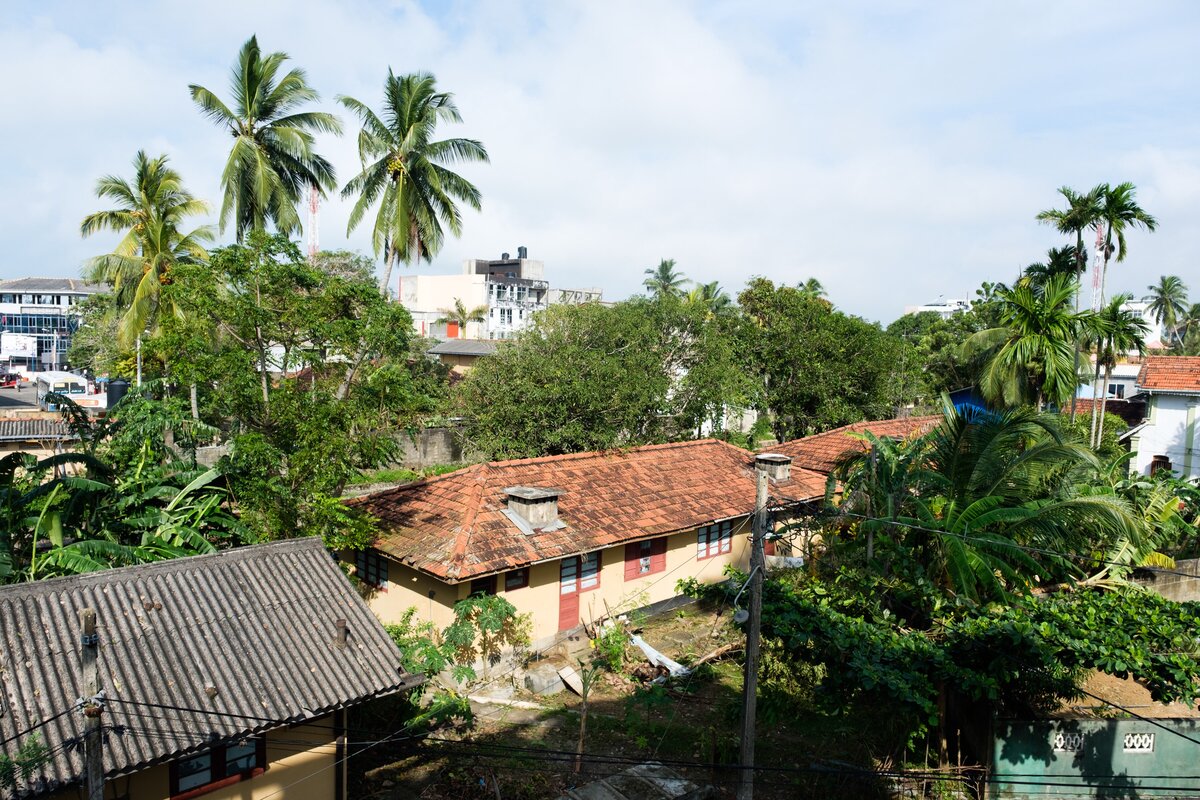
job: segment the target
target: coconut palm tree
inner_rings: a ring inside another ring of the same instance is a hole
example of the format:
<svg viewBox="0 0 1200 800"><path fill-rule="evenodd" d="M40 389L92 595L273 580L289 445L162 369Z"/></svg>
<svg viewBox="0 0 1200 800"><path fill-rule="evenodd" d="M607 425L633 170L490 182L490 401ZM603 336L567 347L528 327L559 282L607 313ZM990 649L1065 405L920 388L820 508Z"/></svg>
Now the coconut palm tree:
<svg viewBox="0 0 1200 800"><path fill-rule="evenodd" d="M687 302L692 305L703 307L707 310L709 316L715 316L723 314L730 310L733 305L733 300L720 286L718 280L696 285L687 295Z"/></svg>
<svg viewBox="0 0 1200 800"><path fill-rule="evenodd" d="M203 114L229 133L234 141L222 175L223 200L220 216L221 231L232 217L239 244L251 229L265 229L269 222L283 235L298 235L302 226L295 206L310 186L323 193L336 185L334 166L314 151L314 133L341 133L340 121L330 113L301 110L305 105L319 99L318 93L308 85L305 72L298 68L279 74L289 56L282 52L263 54L254 35L242 47L231 75L232 104L227 105L211 91L195 84L189 85L191 96Z"/></svg>
<svg viewBox="0 0 1200 800"><path fill-rule="evenodd" d="M958 410L944 397L943 422L927 435L899 444L867 437L870 449L845 456L834 471L845 487L838 510L861 530L881 536L890 561L911 560L944 590L971 601L1001 600L1040 579L1064 576L1077 569L1055 553L1087 549L1137 533L1139 522L1122 499L1113 495L1080 493L1073 482L1079 474L1100 468L1095 454L1085 447L1065 440L1051 418L1027 408L1008 411Z"/></svg>
<svg viewBox="0 0 1200 800"><path fill-rule="evenodd" d="M1033 287L1035 291L1039 291L1050 278L1059 275L1068 275L1076 278L1081 273L1080 264L1086 265L1086 256L1081 263L1075 245L1067 245L1060 248L1049 248L1046 261L1032 264L1026 267L1021 278L1017 281L1017 285L1027 285Z"/></svg>
<svg viewBox="0 0 1200 800"><path fill-rule="evenodd" d="M428 261L442 249L446 227L455 236L461 236L462 218L456 202L461 202L478 211L481 207L481 194L473 184L447 167L462 162L488 162L488 155L482 142L463 138L436 139L439 124L463 122L451 93L438 92L434 76L426 72L397 76L389 69L384 85L382 112L378 114L365 104L351 97L339 96L338 101L359 118L362 128L359 137L360 172L342 188L342 197L357 196L347 225L347 234L356 228L370 208L379 202L371 235L376 255L383 253L385 268L382 284L386 293L393 267L398 260L408 264L420 259Z"/></svg>
<svg viewBox="0 0 1200 800"><path fill-rule="evenodd" d="M1136 203L1136 187L1131 182L1125 182L1113 187L1105 185L1101 198L1099 215L1093 226L1104 235L1103 265L1102 263L1100 303L1104 303L1108 265L1111 257L1115 253L1117 263L1124 261L1127 255L1126 230L1134 228L1143 228L1150 232L1156 231L1158 221ZM1112 242L1115 235L1116 243Z"/></svg>
<svg viewBox="0 0 1200 800"><path fill-rule="evenodd" d="M471 309L467 309L461 299L455 298L453 309L440 309L442 316L435 321L440 324L454 323L458 328L460 337L464 335L468 322L483 322L486 318L488 309L486 305L477 306Z"/></svg>
<svg viewBox="0 0 1200 800"><path fill-rule="evenodd" d="M1180 349L1183 355L1195 356L1200 354L1200 302L1191 305L1179 323L1178 329L1179 333Z"/></svg>
<svg viewBox="0 0 1200 800"><path fill-rule="evenodd" d="M1139 314L1124 307L1133 297L1129 294L1118 294L1097 315L1094 327L1094 338L1096 342L1096 375L1093 384L1093 395L1091 433L1091 447L1096 448L1102 440L1108 385L1111 379L1112 370L1123 355L1134 350L1140 355L1144 352L1146 336L1150 330ZM1099 380L1101 367L1104 371L1103 384Z"/></svg>
<svg viewBox="0 0 1200 800"><path fill-rule="evenodd" d="M207 204L193 197L185 188L178 173L168 166L168 156L148 157L143 150L134 157L134 177L131 181L110 174L97 181L96 193L99 198L112 201L116 207L88 215L81 223L81 234L86 237L103 230L109 230L124 234L112 252L90 259L85 268L88 279L112 285L117 308L121 314L120 337L124 346L129 346L145 331L155 329L161 312L160 289L171 280L170 270L177 264L208 261L204 245L213 240L212 226L201 226L186 234L179 229L187 217L207 213Z"/></svg>
<svg viewBox="0 0 1200 800"><path fill-rule="evenodd" d="M1171 339L1180 339L1177 328L1188 312L1187 295L1187 287L1178 276L1169 276L1163 275L1157 284L1147 285L1149 293L1142 299L1149 304L1148 309L1153 312L1156 323L1161 324L1169 344Z"/></svg>
<svg viewBox="0 0 1200 800"><path fill-rule="evenodd" d="M811 277L806 280L798 284L798 289L803 293L817 299L823 299L827 297L827 292L821 281L815 277Z"/></svg>
<svg viewBox="0 0 1200 800"><path fill-rule="evenodd" d="M1074 234L1076 238L1073 254L1076 262L1075 274L1082 274L1086 268L1086 251L1083 245L1083 232L1087 229L1095 226L1100 216L1101 199L1107 186L1101 184L1085 193L1079 193L1069 187L1062 186L1057 190L1067 202L1067 209L1050 209L1039 212L1036 218L1041 222L1052 225L1061 233L1069 235Z"/></svg>
<svg viewBox="0 0 1200 800"><path fill-rule="evenodd" d="M673 297L681 297L684 293L683 287L687 283L687 279L675 269L676 263L675 259L662 259L657 267L645 269L643 273L647 276L643 283L644 287L648 290L654 298Z"/></svg>
<svg viewBox="0 0 1200 800"><path fill-rule="evenodd" d="M997 305L1001 326L973 334L963 345L964 353L969 356L987 353L989 357L981 379L980 389L990 402L1009 408L1034 402L1039 410L1047 400L1061 407L1076 391L1078 379L1074 363L1073 349L1082 331L1094 316L1087 312L1075 312L1070 305L1077 283L1068 275L1058 275L1048 280L1040 293L1028 285L997 290Z"/></svg>

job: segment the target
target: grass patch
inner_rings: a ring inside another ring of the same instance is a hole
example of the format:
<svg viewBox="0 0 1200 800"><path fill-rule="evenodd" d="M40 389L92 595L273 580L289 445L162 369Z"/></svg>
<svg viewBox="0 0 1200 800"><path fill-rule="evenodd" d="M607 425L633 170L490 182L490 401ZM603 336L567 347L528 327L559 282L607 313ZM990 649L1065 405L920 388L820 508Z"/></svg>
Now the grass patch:
<svg viewBox="0 0 1200 800"><path fill-rule="evenodd" d="M449 473L464 468L466 464L444 464L435 465L417 470L402 468L386 468L362 471L350 481L351 485L367 485L379 483L405 483Z"/></svg>

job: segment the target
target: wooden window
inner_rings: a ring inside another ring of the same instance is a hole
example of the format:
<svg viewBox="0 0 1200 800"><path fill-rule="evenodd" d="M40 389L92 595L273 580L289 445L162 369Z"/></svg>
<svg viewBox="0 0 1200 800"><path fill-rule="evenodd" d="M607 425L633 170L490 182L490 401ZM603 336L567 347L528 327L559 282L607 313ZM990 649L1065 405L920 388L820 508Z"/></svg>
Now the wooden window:
<svg viewBox="0 0 1200 800"><path fill-rule="evenodd" d="M388 579L388 560L376 550L372 549L359 550L356 556L356 576L365 583L376 588L380 591L387 591Z"/></svg>
<svg viewBox="0 0 1200 800"><path fill-rule="evenodd" d="M718 555L730 553L732 548L732 521L726 521L708 526L700 527L698 531L697 558L702 559L710 558Z"/></svg>
<svg viewBox="0 0 1200 800"><path fill-rule="evenodd" d="M625 550L625 580L636 580L647 575L656 573L665 569L666 537L627 544Z"/></svg>
<svg viewBox="0 0 1200 800"><path fill-rule="evenodd" d="M470 594L471 596L480 595L496 595L497 580L495 575L491 575L483 578L472 580Z"/></svg>
<svg viewBox="0 0 1200 800"><path fill-rule="evenodd" d="M188 800L236 783L263 773L266 768L266 754L265 737L259 736L217 746L207 751L186 756L171 763L169 770L169 784L171 800Z"/></svg>
<svg viewBox="0 0 1200 800"><path fill-rule="evenodd" d="M506 572L504 586L505 591L509 591L527 587L529 584L529 568L522 568Z"/></svg>
<svg viewBox="0 0 1200 800"><path fill-rule="evenodd" d="M560 594L564 595L596 589L600 584L600 568L601 564L600 551L580 556L565 558L560 562Z"/></svg>

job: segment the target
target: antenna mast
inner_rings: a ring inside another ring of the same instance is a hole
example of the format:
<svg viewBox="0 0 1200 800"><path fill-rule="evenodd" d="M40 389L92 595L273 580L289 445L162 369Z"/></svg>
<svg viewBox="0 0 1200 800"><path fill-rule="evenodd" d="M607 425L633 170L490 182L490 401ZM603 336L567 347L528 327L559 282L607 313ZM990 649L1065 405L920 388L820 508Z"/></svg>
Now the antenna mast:
<svg viewBox="0 0 1200 800"><path fill-rule="evenodd" d="M318 225L319 205L319 188L314 184L309 186L307 232L308 255L310 262L314 261L319 248L319 229Z"/></svg>

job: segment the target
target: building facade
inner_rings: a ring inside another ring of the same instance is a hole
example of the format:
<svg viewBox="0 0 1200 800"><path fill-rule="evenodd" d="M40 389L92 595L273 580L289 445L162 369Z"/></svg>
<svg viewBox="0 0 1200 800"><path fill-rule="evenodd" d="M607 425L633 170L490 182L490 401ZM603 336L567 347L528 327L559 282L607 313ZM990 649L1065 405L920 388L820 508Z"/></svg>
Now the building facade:
<svg viewBox="0 0 1200 800"><path fill-rule="evenodd" d="M688 578L709 582L723 581L725 566L747 567L751 511L755 500L755 455L715 439L607 451L478 464L461 471L381 491L349 502L378 519L381 533L373 548L343 556L354 565L358 577L374 589L369 604L384 622L397 621L411 607L419 618L441 628L452 622L455 603L476 593L501 594L531 619L534 647L542 647L598 619L669 600L677 595L677 581ZM772 502L802 503L823 498L826 477L802 469L784 469L771 479Z"/></svg>
<svg viewBox="0 0 1200 800"><path fill-rule="evenodd" d="M496 260L474 259L464 261L462 273L455 275L401 275L399 281L399 300L413 317L414 329L418 335L444 340L461 338L483 340L508 339L531 324L535 314L553 304L574 304L602 300L601 289L551 289L545 277L544 262L528 258L527 248L521 246L515 259L505 252ZM467 312L482 310L482 319L467 321L465 325L450 321L443 321L456 306L459 301Z"/></svg>
<svg viewBox="0 0 1200 800"><path fill-rule="evenodd" d="M0 360L8 370L26 372L67 368L65 357L71 338L79 324L78 305L88 297L106 291L105 287L76 279L56 278L23 278L0 282Z"/></svg>
<svg viewBox="0 0 1200 800"><path fill-rule="evenodd" d="M1147 476L1160 469L1169 469L1184 477L1191 478L1200 477L1200 460L1197 456L1197 422L1200 415L1200 357L1164 356L1150 356L1145 359L1136 381L1136 390L1146 401L1146 421L1128 431L1130 448L1134 455L1131 464L1131 472Z"/></svg>

